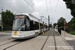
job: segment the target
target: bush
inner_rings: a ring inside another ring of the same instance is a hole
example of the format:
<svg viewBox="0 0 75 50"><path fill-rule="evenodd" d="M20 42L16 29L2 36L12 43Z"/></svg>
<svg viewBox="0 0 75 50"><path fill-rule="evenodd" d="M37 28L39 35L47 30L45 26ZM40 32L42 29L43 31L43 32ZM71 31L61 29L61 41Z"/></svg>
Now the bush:
<svg viewBox="0 0 75 50"><path fill-rule="evenodd" d="M66 29L66 32L70 33L70 29Z"/></svg>
<svg viewBox="0 0 75 50"><path fill-rule="evenodd" d="M75 35L75 31L70 31L70 35L71 34Z"/></svg>
<svg viewBox="0 0 75 50"><path fill-rule="evenodd" d="M12 30L12 27L10 26L3 26L3 30Z"/></svg>

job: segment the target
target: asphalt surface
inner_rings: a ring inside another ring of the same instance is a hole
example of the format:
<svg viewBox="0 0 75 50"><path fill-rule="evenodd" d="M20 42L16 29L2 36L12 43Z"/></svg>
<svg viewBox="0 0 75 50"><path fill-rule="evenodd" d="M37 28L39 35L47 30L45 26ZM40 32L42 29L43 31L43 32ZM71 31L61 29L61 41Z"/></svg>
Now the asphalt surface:
<svg viewBox="0 0 75 50"><path fill-rule="evenodd" d="M74 50L75 50L75 40L67 40L66 42L71 46L73 46Z"/></svg>
<svg viewBox="0 0 75 50"><path fill-rule="evenodd" d="M10 35L4 34L0 34L0 37L8 36Z"/></svg>

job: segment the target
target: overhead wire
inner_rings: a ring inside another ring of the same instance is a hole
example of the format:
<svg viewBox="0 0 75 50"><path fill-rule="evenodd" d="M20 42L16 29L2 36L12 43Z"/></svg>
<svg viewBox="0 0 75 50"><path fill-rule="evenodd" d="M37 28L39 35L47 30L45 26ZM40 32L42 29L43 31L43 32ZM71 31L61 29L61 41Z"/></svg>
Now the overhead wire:
<svg viewBox="0 0 75 50"><path fill-rule="evenodd" d="M28 1L33 5L35 4L31 2L33 1L31 0ZM34 9L37 11L39 11L39 9Z"/></svg>
<svg viewBox="0 0 75 50"><path fill-rule="evenodd" d="M48 14L48 9L47 4L47 0L45 0L47 12L47 16Z"/></svg>
<svg viewBox="0 0 75 50"><path fill-rule="evenodd" d="M56 5L55 13L56 15L57 8L59 4L59 0L58 1Z"/></svg>
<svg viewBox="0 0 75 50"><path fill-rule="evenodd" d="M47 0L45 0L46 4L47 14L49 16L51 16L51 12L49 15L47 4ZM51 1L50 4L51 6ZM51 11L52 11L52 10L51 9ZM48 18L48 20L49 20L49 19ZM49 24L50 24L50 23L49 22Z"/></svg>
<svg viewBox="0 0 75 50"><path fill-rule="evenodd" d="M38 12L34 7L27 2L27 0L23 0L32 8L34 9L32 10L36 10L34 11Z"/></svg>
<svg viewBox="0 0 75 50"><path fill-rule="evenodd" d="M38 11L37 12L36 9L32 6L34 4L30 5L31 1L31 0L28 2L27 0L23 0L32 8L34 9L32 10L35 10L37 13ZM47 1L45 0L47 12L47 16L48 14L48 12ZM29 4L29 2L30 2L30 3ZM45 18L45 17L44 16L44 18ZM47 18L46 17L46 19L47 19Z"/></svg>
<svg viewBox="0 0 75 50"><path fill-rule="evenodd" d="M51 11L50 16L52 16L52 11L51 4L51 0L49 0L50 2L50 9Z"/></svg>
<svg viewBox="0 0 75 50"><path fill-rule="evenodd" d="M51 4L51 0L49 0L50 6L50 10L51 14L50 12L50 19L52 16L52 11ZM51 19L49 20L51 21ZM52 22L50 22L50 23L51 23Z"/></svg>
<svg viewBox="0 0 75 50"><path fill-rule="evenodd" d="M33 1L31 0L28 1L33 5L35 4L31 2Z"/></svg>
<svg viewBox="0 0 75 50"><path fill-rule="evenodd" d="M59 4L59 0L58 0L56 6L54 13L55 16L56 14L56 12ZM54 19L54 18L53 17L53 19Z"/></svg>

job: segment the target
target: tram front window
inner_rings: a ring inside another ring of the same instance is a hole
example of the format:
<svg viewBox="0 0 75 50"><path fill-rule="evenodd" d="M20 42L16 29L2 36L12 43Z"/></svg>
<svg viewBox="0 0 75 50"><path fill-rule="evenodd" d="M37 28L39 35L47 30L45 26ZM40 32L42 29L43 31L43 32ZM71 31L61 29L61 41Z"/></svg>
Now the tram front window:
<svg viewBox="0 0 75 50"><path fill-rule="evenodd" d="M24 18L16 18L13 23L13 31L24 31L25 29Z"/></svg>

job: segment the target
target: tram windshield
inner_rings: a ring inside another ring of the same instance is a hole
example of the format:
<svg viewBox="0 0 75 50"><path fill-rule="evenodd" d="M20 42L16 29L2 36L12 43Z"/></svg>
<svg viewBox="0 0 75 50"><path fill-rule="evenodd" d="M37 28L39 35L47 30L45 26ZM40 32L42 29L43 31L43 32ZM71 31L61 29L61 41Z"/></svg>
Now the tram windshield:
<svg viewBox="0 0 75 50"><path fill-rule="evenodd" d="M16 16L14 22L13 21L13 26L12 30L14 31L18 31L25 30L24 18L24 16Z"/></svg>

